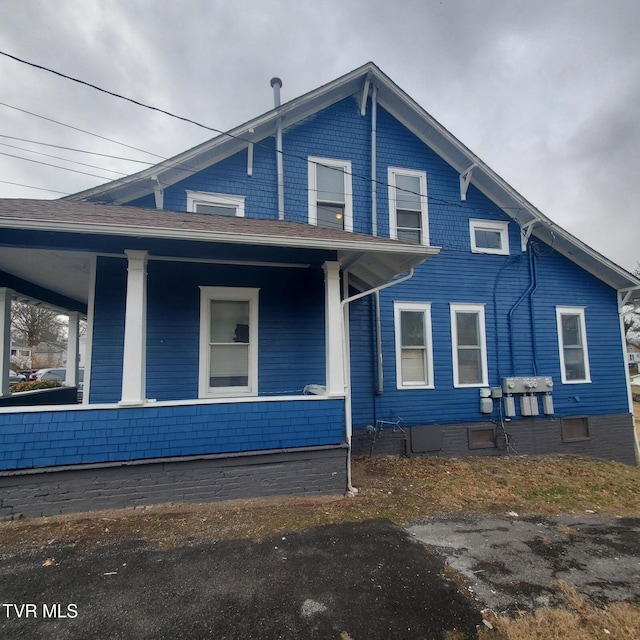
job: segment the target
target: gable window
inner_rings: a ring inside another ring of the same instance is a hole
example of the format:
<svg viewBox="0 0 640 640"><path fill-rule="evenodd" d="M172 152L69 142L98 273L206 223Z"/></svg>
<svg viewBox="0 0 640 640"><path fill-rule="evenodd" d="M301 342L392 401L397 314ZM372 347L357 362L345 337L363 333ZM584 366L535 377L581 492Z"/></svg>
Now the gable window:
<svg viewBox="0 0 640 640"><path fill-rule="evenodd" d="M390 232L391 238L413 243L429 245L427 194L426 172L406 169L395 168L389 167L388 172L389 198Z"/></svg>
<svg viewBox="0 0 640 640"><path fill-rule="evenodd" d="M586 337L586 330L584 308L580 307L556 307L557 325L562 383L578 383L591 382Z"/></svg>
<svg viewBox="0 0 640 640"><path fill-rule="evenodd" d="M248 288L201 287L200 336L200 367L199 396L204 397L236 395L257 395L258 315L258 289Z"/></svg>
<svg viewBox="0 0 640 640"><path fill-rule="evenodd" d="M494 221L475 219L469 219L472 252L477 253L483 253L501 255L509 255L508 221Z"/></svg>
<svg viewBox="0 0 640 640"><path fill-rule="evenodd" d="M396 380L398 389L434 388L431 332L431 304L425 303L394 302L396 358Z"/></svg>
<svg viewBox="0 0 640 640"><path fill-rule="evenodd" d="M351 162L317 157L308 157L308 210L309 223L320 227L353 231Z"/></svg>
<svg viewBox="0 0 640 640"><path fill-rule="evenodd" d="M191 212L232 217L245 217L244 206L245 197L243 196L205 192L187 190L187 210Z"/></svg>
<svg viewBox="0 0 640 640"><path fill-rule="evenodd" d="M469 387L486 386L488 382L484 305L470 304L451 304L452 346L454 387Z"/></svg>

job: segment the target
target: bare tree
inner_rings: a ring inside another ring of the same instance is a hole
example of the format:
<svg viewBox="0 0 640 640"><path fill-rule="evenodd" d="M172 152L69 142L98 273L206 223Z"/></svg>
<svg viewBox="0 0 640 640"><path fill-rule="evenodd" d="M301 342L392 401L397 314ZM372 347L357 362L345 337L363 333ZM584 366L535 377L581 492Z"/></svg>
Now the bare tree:
<svg viewBox="0 0 640 640"><path fill-rule="evenodd" d="M625 306L623 310L623 317L626 335L627 340L635 342L640 341L640 303L636 303ZM640 277L640 262L634 273L636 276Z"/></svg>
<svg viewBox="0 0 640 640"><path fill-rule="evenodd" d="M66 342L64 324L59 318L59 314L49 309L14 301L12 305L11 316L11 336L14 341L30 347L43 343L47 343L64 346Z"/></svg>

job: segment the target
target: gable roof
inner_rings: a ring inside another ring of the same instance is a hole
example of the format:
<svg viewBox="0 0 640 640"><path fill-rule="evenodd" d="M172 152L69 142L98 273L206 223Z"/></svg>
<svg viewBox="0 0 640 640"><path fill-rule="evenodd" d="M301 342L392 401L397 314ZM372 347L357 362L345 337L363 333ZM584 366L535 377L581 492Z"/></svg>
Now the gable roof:
<svg viewBox="0 0 640 640"><path fill-rule="evenodd" d="M231 130L143 171L63 198L70 201L89 201L116 204L125 204L153 192L158 183L169 186L246 148L249 143L258 143L274 135L276 120L281 119L284 130L306 118L349 96L359 97L364 110L371 85L375 85L379 104L438 154L460 174L470 171L470 183L497 205L522 228L530 227L531 233L577 264L617 290L626 290L640 287L640 280L572 235L549 219L508 184L400 88L371 61L337 79L265 113ZM640 290L630 293L630 299L640 299Z"/></svg>

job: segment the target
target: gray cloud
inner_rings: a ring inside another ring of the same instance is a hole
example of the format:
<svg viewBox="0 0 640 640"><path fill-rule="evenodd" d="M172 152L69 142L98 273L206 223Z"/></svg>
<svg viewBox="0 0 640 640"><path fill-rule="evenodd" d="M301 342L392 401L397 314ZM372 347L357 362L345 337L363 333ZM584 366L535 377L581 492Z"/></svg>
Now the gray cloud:
<svg viewBox="0 0 640 640"><path fill-rule="evenodd" d="M634 112L640 96L640 6L636 1L562 0L515 2L508 0L407 0L391 3L385 0L245 1L241 3L195 0L179 3L136 0L29 2L6 0L0 5L0 33L5 51L224 130L271 108L270 77L283 77L283 100L294 98L372 59L375 63L437 119L547 215L604 254L632 270L640 256L640 226L638 222L640 124ZM126 103L0 57L0 100L166 157L211 137L211 133ZM150 159L144 155L0 106L0 133L103 152ZM70 192L93 186L99 179L0 156L1 179ZM0 184L0 197L56 197L51 194ZM115 170L131 172L137 165L107 160L79 158ZM28 155L0 146L1 152Z"/></svg>

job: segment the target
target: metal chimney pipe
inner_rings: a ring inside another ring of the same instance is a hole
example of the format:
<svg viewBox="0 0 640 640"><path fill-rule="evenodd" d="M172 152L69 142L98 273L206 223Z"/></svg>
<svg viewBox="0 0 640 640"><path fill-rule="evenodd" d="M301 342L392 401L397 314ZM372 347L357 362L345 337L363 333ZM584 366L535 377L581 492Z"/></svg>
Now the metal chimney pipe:
<svg viewBox="0 0 640 640"><path fill-rule="evenodd" d="M284 171L282 145L282 121L279 117L276 122L276 152L277 174L278 211L278 220L285 220L284 201L285 203L284 192ZM270 82L274 96L274 107L277 108L280 106L280 89L282 86L281 78L273 77Z"/></svg>
<svg viewBox="0 0 640 640"><path fill-rule="evenodd" d="M282 80L277 77L273 77L270 82L272 89L273 87L274 101L274 107L279 107L281 103L280 98L280 89L282 86Z"/></svg>

